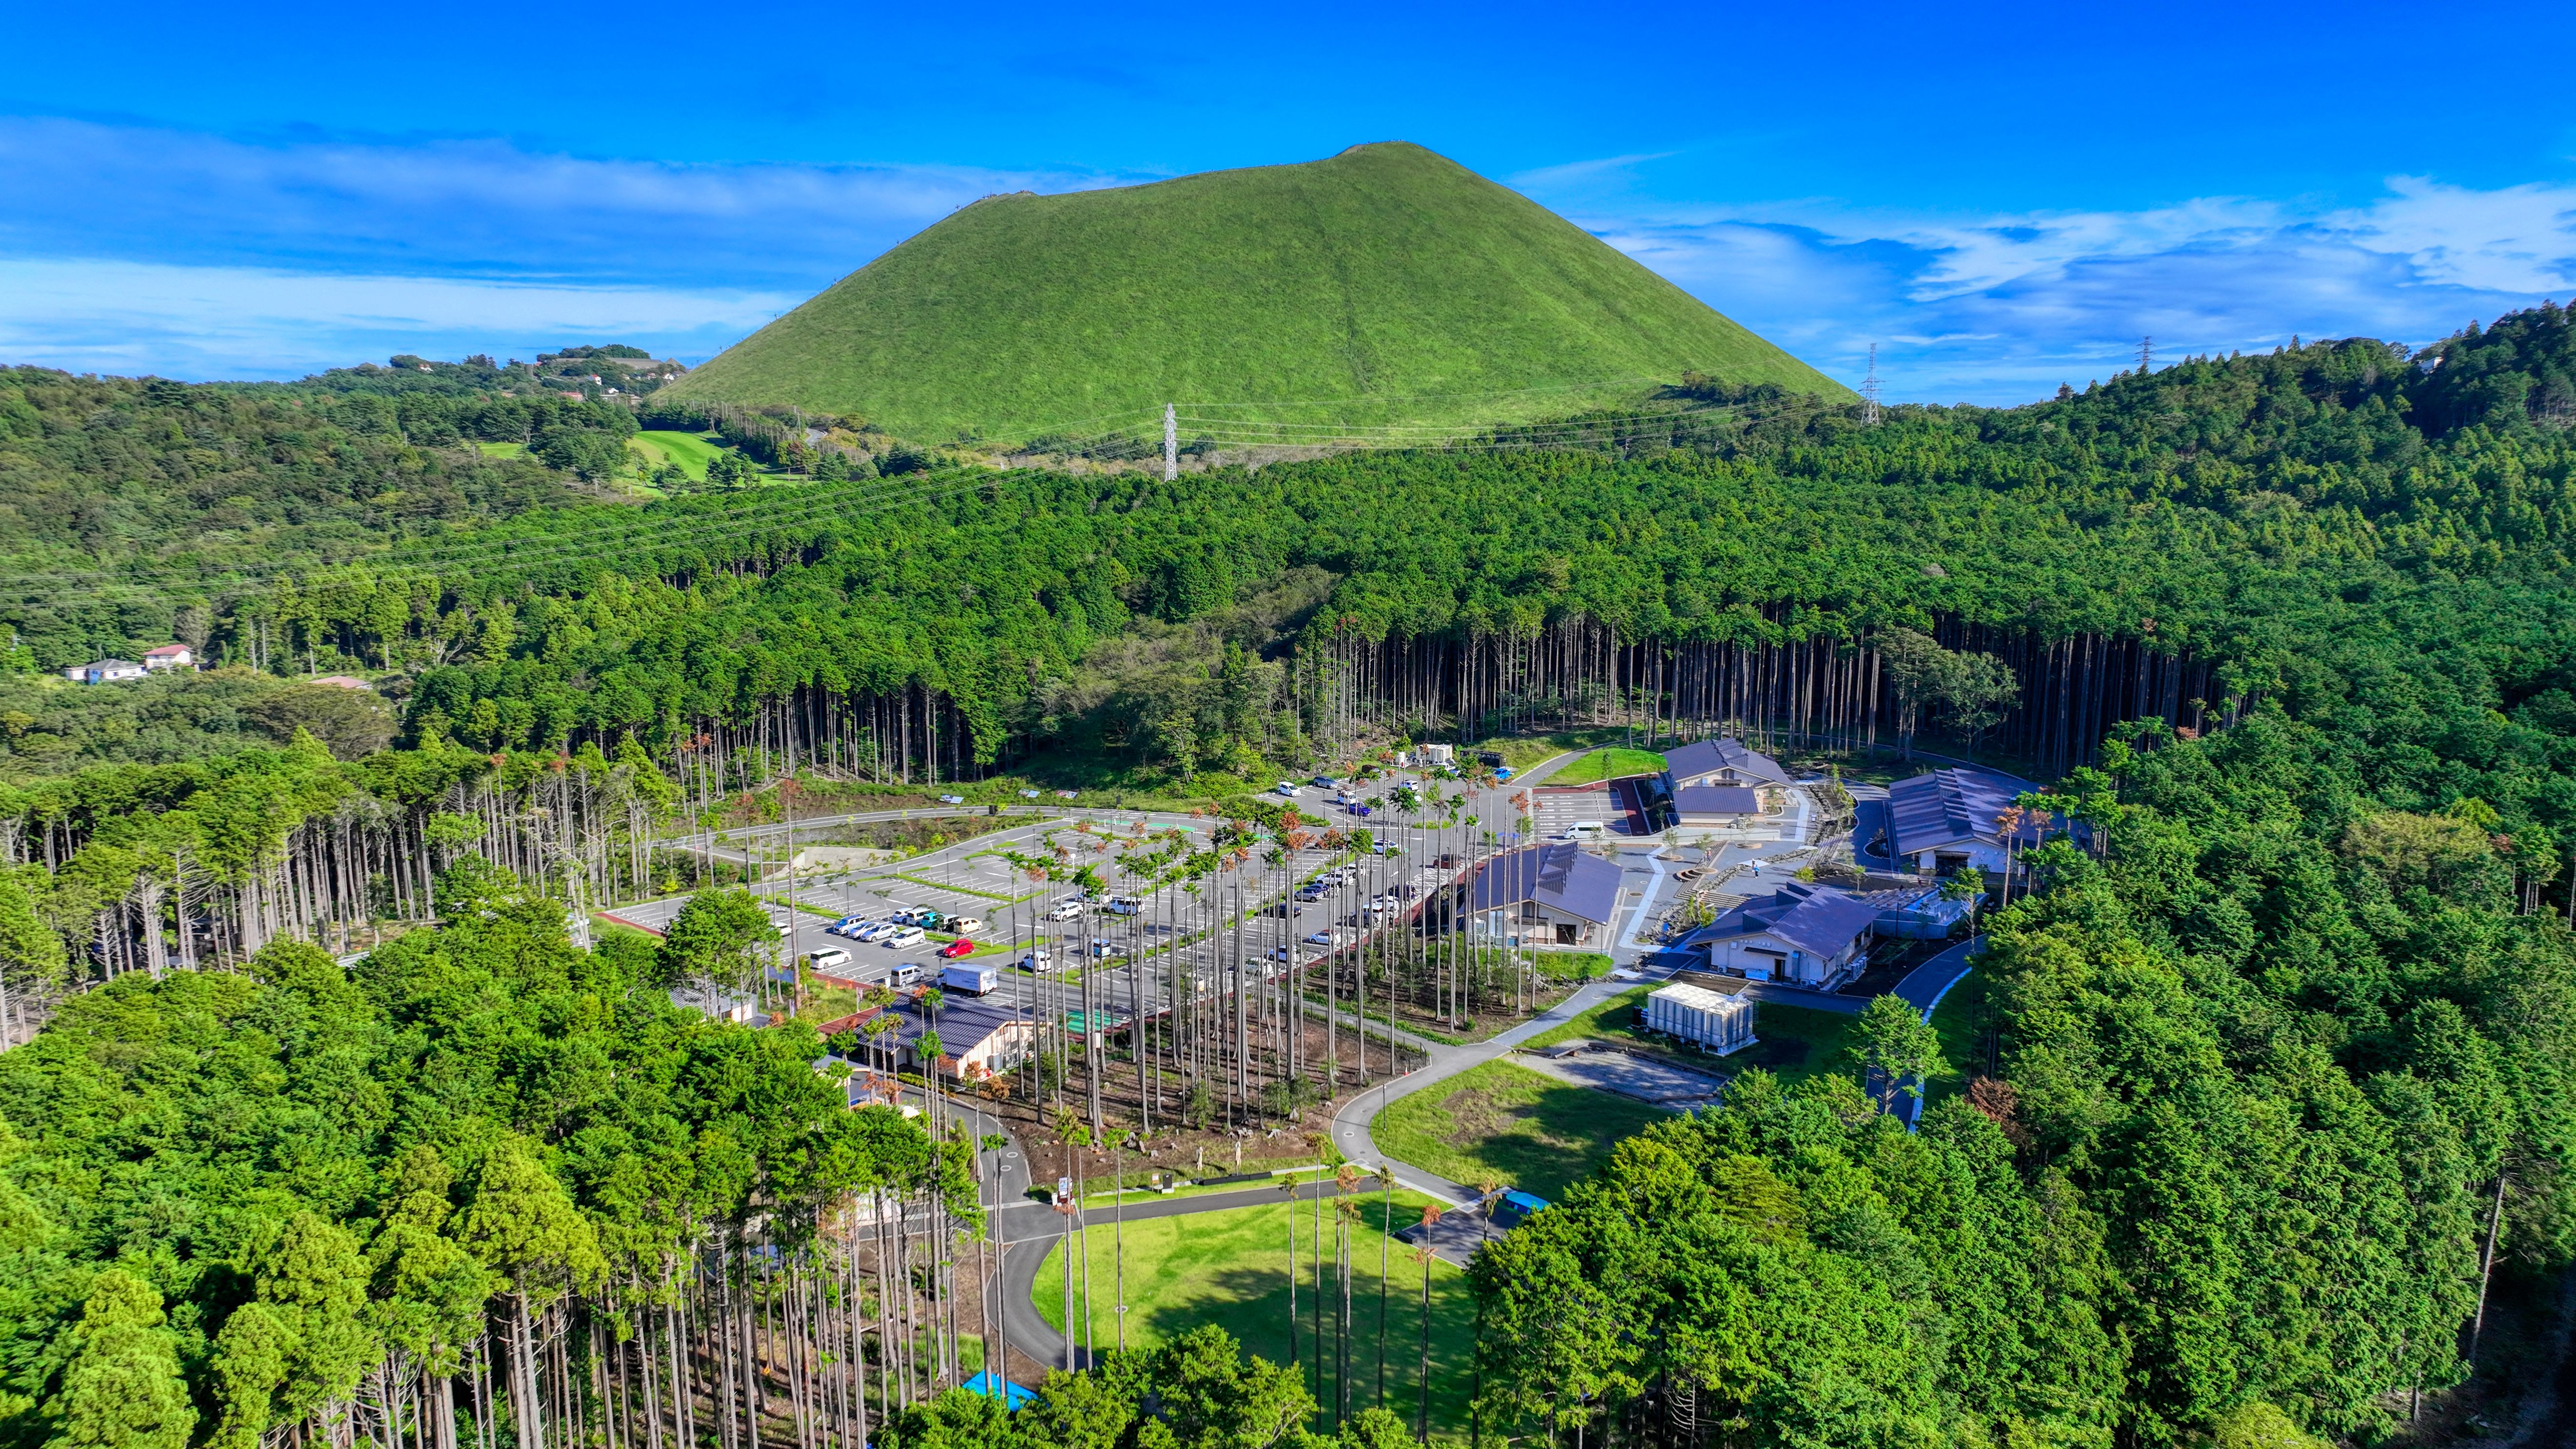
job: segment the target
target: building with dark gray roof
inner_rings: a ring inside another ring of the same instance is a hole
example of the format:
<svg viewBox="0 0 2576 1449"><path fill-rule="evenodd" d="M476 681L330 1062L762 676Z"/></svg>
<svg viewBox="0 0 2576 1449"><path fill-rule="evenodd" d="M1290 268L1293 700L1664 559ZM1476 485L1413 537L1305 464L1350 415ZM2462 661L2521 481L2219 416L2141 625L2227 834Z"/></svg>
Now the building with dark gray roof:
<svg viewBox="0 0 2576 1449"><path fill-rule="evenodd" d="M1706 949L1712 971L1757 980L1773 980L1827 990L1865 969L1868 945L1885 904L1831 887L1790 881L1769 897L1747 899L1689 937L1687 944Z"/></svg>
<svg viewBox="0 0 2576 1449"><path fill-rule="evenodd" d="M1717 823L1721 820L1761 815L1764 808L1758 790L1749 786L1700 786L1683 786L1674 792L1674 806L1679 823L1686 826Z"/></svg>
<svg viewBox="0 0 2576 1449"><path fill-rule="evenodd" d="M1855 853L1862 867L1925 872L1944 877L1972 869L1999 876L2008 868L2009 857L2067 829L2064 817L2026 810L2016 829L2004 825L2017 797L2040 789L2036 784L1996 772L1966 767L1937 769L1888 786L1886 800L1865 802L1855 816Z"/></svg>
<svg viewBox="0 0 2576 1449"><path fill-rule="evenodd" d="M1497 855L1478 869L1464 891L1464 910L1476 923L1473 929L1482 935L1515 936L1568 946L1606 942L1608 930L1618 915L1623 871L1614 863L1589 855L1571 842L1531 846Z"/></svg>
<svg viewBox="0 0 2576 1449"><path fill-rule="evenodd" d="M1793 783L1787 771L1774 760L1750 748L1739 739L1725 738L1699 741L1665 751L1666 772L1678 789L1696 785L1751 786L1767 784L1786 786Z"/></svg>

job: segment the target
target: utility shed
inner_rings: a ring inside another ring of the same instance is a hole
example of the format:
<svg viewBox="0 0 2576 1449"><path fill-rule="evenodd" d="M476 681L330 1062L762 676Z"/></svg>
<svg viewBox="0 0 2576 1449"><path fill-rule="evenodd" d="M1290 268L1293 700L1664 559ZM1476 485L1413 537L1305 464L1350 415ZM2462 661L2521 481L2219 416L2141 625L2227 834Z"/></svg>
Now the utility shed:
<svg viewBox="0 0 2576 1449"><path fill-rule="evenodd" d="M1722 1056L1754 1043L1755 1003L1749 996L1733 995L1685 984L1673 984L1657 990L1647 997L1646 1024L1649 1029L1692 1043Z"/></svg>

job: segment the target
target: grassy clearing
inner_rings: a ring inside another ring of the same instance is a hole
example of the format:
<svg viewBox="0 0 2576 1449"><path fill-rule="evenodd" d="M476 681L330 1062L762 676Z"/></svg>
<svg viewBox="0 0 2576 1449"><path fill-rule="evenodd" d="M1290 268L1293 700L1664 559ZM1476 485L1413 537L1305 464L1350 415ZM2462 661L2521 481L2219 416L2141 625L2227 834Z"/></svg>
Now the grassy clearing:
<svg viewBox="0 0 2576 1449"><path fill-rule="evenodd" d="M1087 1212L1089 1244L1074 1260L1073 1301L1085 1303L1082 1267L1089 1265L1088 1321L1093 1345L1104 1351L1118 1341L1119 1240L1123 1236L1127 1343L1131 1349L1151 1347L1201 1324L1213 1322L1238 1338L1247 1350L1279 1363L1290 1357L1288 1254L1292 1212L1297 1239L1296 1348L1314 1389L1316 1308L1312 1254L1319 1213L1312 1202L1279 1204L1133 1222L1115 1230L1102 1207ZM1379 1345L1385 1344L1387 1402L1409 1419L1420 1388L1422 1265L1387 1232L1418 1222L1423 1198L1398 1191L1391 1212L1374 1192L1354 1200L1362 1215L1350 1230L1352 1340L1349 1348L1355 1408L1376 1402ZM1473 1324L1472 1299L1462 1270L1431 1260L1431 1417L1435 1428L1465 1431ZM1034 1302L1048 1322L1062 1331L1068 1320L1064 1248L1051 1246L1038 1274ZM1340 1301L1339 1281L1328 1264L1323 1401L1333 1398L1331 1333ZM1333 1208L1325 1203L1320 1216L1326 1247L1334 1247ZM1380 1284L1387 1287L1384 1339L1379 1334Z"/></svg>
<svg viewBox="0 0 2576 1449"><path fill-rule="evenodd" d="M1631 1024L1634 1012L1657 986L1645 985L1621 993L1583 1011L1567 1022L1521 1044L1528 1048L1538 1048L1580 1038L1606 1037L1633 1040L1642 1040Z"/></svg>
<svg viewBox="0 0 2576 1449"><path fill-rule="evenodd" d="M1925 1106L1965 1090L1971 1067L1976 1064L1979 1042L1989 1023L1991 979L1982 973L1972 972L1955 983L1942 998L1931 1019L1950 1070L1926 1082Z"/></svg>
<svg viewBox="0 0 2576 1449"><path fill-rule="evenodd" d="M724 448L710 436L662 430L649 430L637 433L629 439L628 447L643 459L643 472L668 463L678 466L693 482L706 482L709 464Z"/></svg>
<svg viewBox="0 0 2576 1449"><path fill-rule="evenodd" d="M478 451L488 458L513 458L527 455L527 448L523 442L511 442L479 441L474 444Z"/></svg>
<svg viewBox="0 0 2576 1449"><path fill-rule="evenodd" d="M1592 751L1540 781L1545 785L1582 785L1659 772L1666 767L1665 757L1659 753L1619 747L1612 747Z"/></svg>
<svg viewBox="0 0 2576 1449"><path fill-rule="evenodd" d="M1786 1085L1824 1072L1846 1070L1841 1054L1855 1015L1764 1002L1759 1006L1756 1021L1757 1045L1716 1062L1719 1069L1733 1071L1756 1065L1772 1072ZM1621 993L1581 1013L1572 1020L1522 1044L1533 1049L1582 1037L1644 1042L1648 1039L1634 1026L1634 1013L1657 986L1646 985ZM1952 995L1968 989L1965 982Z"/></svg>
<svg viewBox="0 0 2576 1449"><path fill-rule="evenodd" d="M1849 1070L1842 1056L1849 1032L1859 1019L1854 1015L1763 1002L1757 1012L1755 1027L1757 1045L1725 1058L1725 1065L1736 1070L1756 1065L1770 1071L1786 1086L1823 1073Z"/></svg>
<svg viewBox="0 0 2576 1449"><path fill-rule="evenodd" d="M1646 1104L1585 1087L1577 1087L1508 1062L1490 1062L1395 1101L1371 1123L1371 1136L1390 1156L1470 1186L1490 1178L1554 1199L1604 1158L1615 1143L1671 1115Z"/></svg>

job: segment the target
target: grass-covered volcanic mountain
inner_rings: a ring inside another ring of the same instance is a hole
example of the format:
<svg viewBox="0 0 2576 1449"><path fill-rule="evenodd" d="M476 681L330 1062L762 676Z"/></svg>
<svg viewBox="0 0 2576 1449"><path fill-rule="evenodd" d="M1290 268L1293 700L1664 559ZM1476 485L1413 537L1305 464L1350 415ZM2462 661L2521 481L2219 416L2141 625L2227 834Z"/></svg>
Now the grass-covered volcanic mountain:
<svg viewBox="0 0 2576 1449"><path fill-rule="evenodd" d="M1172 400L1192 414L1329 427L1524 421L1632 401L1686 371L1839 396L1844 388L1537 203L1416 145L1382 142L1317 162L1206 173L1125 189L986 197L911 238L666 389L671 400L796 406L860 418L898 435L941 441L963 434L1004 442L1144 428Z"/></svg>

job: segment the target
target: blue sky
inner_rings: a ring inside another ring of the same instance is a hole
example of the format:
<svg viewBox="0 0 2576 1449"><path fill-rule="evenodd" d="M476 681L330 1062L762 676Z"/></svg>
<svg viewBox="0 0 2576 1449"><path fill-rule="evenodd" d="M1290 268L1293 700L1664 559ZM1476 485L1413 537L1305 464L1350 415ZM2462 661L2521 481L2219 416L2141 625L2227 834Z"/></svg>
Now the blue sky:
<svg viewBox="0 0 2576 1449"><path fill-rule="evenodd" d="M1829 372L1856 382L1873 341L1891 399L2014 402L2121 369L2147 333L2165 356L2361 332L2418 344L2518 305L2576 294L2576 7L2197 4L1902 7L1094 7L638 6L443 12L288 3L245 9L148 1L125 7L31 7L11 20L18 64L0 79L0 361L195 378L285 376L402 351L526 356L572 341L632 340L696 362L965 201L996 190L1067 189L1324 156L1361 140L1411 139L1525 191Z"/></svg>

